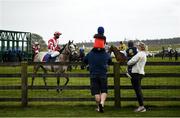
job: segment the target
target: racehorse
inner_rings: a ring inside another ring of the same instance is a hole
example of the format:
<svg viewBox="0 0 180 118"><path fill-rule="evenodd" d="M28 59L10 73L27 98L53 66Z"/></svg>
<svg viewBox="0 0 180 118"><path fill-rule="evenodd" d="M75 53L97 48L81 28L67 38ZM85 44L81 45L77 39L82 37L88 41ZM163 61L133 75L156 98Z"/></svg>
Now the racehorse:
<svg viewBox="0 0 180 118"><path fill-rule="evenodd" d="M70 41L66 44L65 44L61 51L61 53L56 57L55 62L69 62L69 57L75 53L75 44L72 44L74 43ZM63 74L66 72L67 68L68 65L52 65L54 66L49 65L45 66L41 65L35 65L33 71L35 75L38 71L41 67L46 75L47 71L49 71L54 72L58 74ZM64 75L64 79L65 77L66 81L60 90L60 77L57 77L57 92L62 91L63 88L67 85L69 81L69 77L65 75ZM34 58L34 62L43 62L43 57L48 53L46 52L39 52ZM45 76L43 76L44 84L45 82L45 86L47 89L47 85ZM32 87L35 79L35 78L36 77L32 76L32 81L31 85Z"/></svg>
<svg viewBox="0 0 180 118"><path fill-rule="evenodd" d="M85 57L85 54L84 49L80 48L81 49L77 48L76 49L76 53L74 53L74 54L70 56L70 62L82 62L84 57ZM71 72L72 68L73 66L76 70L78 66L78 65L71 66L70 64L69 69ZM85 67L85 65L83 64L79 66L81 67L80 68L83 70Z"/></svg>
<svg viewBox="0 0 180 118"><path fill-rule="evenodd" d="M109 49L110 54L112 52L113 52L115 56L116 60L116 61L121 62L126 62L127 60L127 59L124 53L121 52L117 49L118 48L112 45L111 46Z"/></svg>
<svg viewBox="0 0 180 118"><path fill-rule="evenodd" d="M70 55L69 60L71 62L79 62L80 61L79 58L79 52L77 47L76 50L74 54L72 55ZM72 69L74 66L76 70L78 65L69 65L68 67L68 71L72 71Z"/></svg>

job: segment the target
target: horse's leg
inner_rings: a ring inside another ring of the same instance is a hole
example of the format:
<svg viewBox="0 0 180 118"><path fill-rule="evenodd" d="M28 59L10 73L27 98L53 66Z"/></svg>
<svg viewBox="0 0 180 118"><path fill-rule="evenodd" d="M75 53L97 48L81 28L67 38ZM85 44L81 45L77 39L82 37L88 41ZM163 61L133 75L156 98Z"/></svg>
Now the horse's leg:
<svg viewBox="0 0 180 118"><path fill-rule="evenodd" d="M35 65L33 71L34 76L35 75L39 69L41 67L39 65ZM32 90L33 86L35 78L36 77L32 76L31 88Z"/></svg>
<svg viewBox="0 0 180 118"><path fill-rule="evenodd" d="M64 75L64 77L66 80L65 84L62 86L61 91L62 91L64 87L68 84L69 80L69 79L68 75ZM64 72L64 74L65 74L65 73Z"/></svg>
<svg viewBox="0 0 180 118"><path fill-rule="evenodd" d="M61 89L60 86L60 77L57 77L57 91L58 93L63 90L64 87L68 84L69 80L69 79L68 75L64 75L65 80L66 78L66 83L65 81L64 85L62 85ZM63 72L62 72L62 73L66 74Z"/></svg>
<svg viewBox="0 0 180 118"><path fill-rule="evenodd" d="M67 68L67 70L71 72L72 70L72 65L69 65Z"/></svg>
<svg viewBox="0 0 180 118"><path fill-rule="evenodd" d="M64 85L64 87L68 84L69 80L69 79L68 75L65 75L66 81Z"/></svg>
<svg viewBox="0 0 180 118"><path fill-rule="evenodd" d="M62 89L60 89L60 77L58 75L57 80L57 89L56 89L59 94L60 90L62 91Z"/></svg>
<svg viewBox="0 0 180 118"><path fill-rule="evenodd" d="M77 70L78 69L78 65L75 65L75 69ZM78 61L80 60L76 61L74 62L80 62Z"/></svg>
<svg viewBox="0 0 180 118"><path fill-rule="evenodd" d="M46 90L48 91L47 82L46 81L46 77L44 75L43 78ZM47 70L42 66L41 65L42 70L43 68L44 74L47 74Z"/></svg>

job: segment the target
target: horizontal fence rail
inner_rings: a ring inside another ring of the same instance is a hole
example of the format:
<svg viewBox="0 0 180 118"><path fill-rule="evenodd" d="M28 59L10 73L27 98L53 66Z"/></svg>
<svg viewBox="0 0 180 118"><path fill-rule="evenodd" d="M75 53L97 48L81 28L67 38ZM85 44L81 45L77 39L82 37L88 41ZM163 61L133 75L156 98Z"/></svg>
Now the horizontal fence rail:
<svg viewBox="0 0 180 118"><path fill-rule="evenodd" d="M28 66L41 65L80 65L84 63L78 62L74 63L68 62L67 63L53 62L48 63L42 62L24 62L20 63L18 62L14 62L12 63L0 63L0 67L14 67L19 66L21 69L21 73L9 74L0 74L0 79L3 78L3 79L10 78L20 78L22 83L21 82L21 86L0 86L0 90L21 90L22 94L21 98L0 98L0 102L9 101L20 101L22 102L22 106L27 106L28 102L35 101L94 101L94 98L28 98L28 89L37 90L44 89L55 89L58 87L56 86L46 86L48 87L42 86L28 86L27 81L28 83L28 77L33 77L31 76L38 77L62 77L66 76L71 77L75 77L74 80L78 77L90 77L89 73L76 73L56 74L51 73L49 74L45 74L39 73L35 74L27 72L27 68ZM127 97L121 97L120 89L132 89L132 86L126 86L120 85L120 79L118 78L125 77L127 75L123 72L120 73L120 66L126 66L126 63L118 63L114 62L116 63L112 63L109 65L113 65L114 70L112 73L108 73L108 77L110 77L114 78L114 85L110 85L109 84L108 89L114 89L114 98L110 97L106 100L113 101L116 107L120 107L121 105L121 101L135 101L136 99L137 98ZM148 89L146 90L153 89L157 89L164 90L168 89L171 90L176 89L180 89L180 86L174 85L146 85L142 86L142 89ZM146 73L145 77L166 77L164 78L171 77L180 77L180 73ZM144 100L147 101L180 101L180 97L170 97L172 98L166 97L155 97L151 96L153 97L145 97ZM180 66L180 62L147 62L146 65L149 66ZM62 89L71 90L89 90L91 86L77 86L69 85L65 87Z"/></svg>
<svg viewBox="0 0 180 118"><path fill-rule="evenodd" d="M36 64L43 65L81 65L84 63L80 62L47 62L49 63L45 62L27 62L28 65L38 65ZM146 65L161 66L179 66L180 64L180 62L147 62ZM21 62L7 62L5 63L0 63L0 66L7 66L5 67L10 66L20 66L21 64ZM113 62L109 65L113 65L115 63L120 64L118 65L125 66L128 64L126 62L122 62L118 63L117 62Z"/></svg>
<svg viewBox="0 0 180 118"><path fill-rule="evenodd" d="M155 85L157 86L149 85L145 85L147 86L142 86L142 89L163 89L161 90L165 89L163 90L170 89L180 89L180 86L174 85ZM62 89L69 90L89 90L90 88L90 86L77 86L69 85L65 87ZM37 89L35 90L43 89L41 90L48 89L53 89L53 90L57 88L57 86L46 86L48 87L42 86L35 86L31 87L33 86L28 86L28 89ZM0 90L14 90L21 89L21 86L0 86ZM121 85L120 88L121 89L132 89L132 86L125 86ZM109 85L108 88L109 89L114 89L114 86L113 85Z"/></svg>
<svg viewBox="0 0 180 118"><path fill-rule="evenodd" d="M26 76L30 77L34 76L35 77L44 77L42 76L49 77L62 77L66 76L71 77L88 77L91 75L89 74L83 73L85 74L79 73L80 74L75 73L59 74L45 74L41 73L35 74L30 73ZM145 77L180 77L180 73L146 73ZM0 74L0 78L8 78L21 77L21 73L16 73L18 74ZM113 73L109 73L108 76L109 77L114 77ZM126 74L120 74L120 77L126 77Z"/></svg>

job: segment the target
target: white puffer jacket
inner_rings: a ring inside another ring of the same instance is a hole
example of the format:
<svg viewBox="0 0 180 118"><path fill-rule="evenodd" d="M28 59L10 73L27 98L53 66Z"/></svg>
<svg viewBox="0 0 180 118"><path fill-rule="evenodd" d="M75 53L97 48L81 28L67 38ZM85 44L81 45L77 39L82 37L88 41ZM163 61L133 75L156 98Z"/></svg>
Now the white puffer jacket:
<svg viewBox="0 0 180 118"><path fill-rule="evenodd" d="M128 64L126 65L133 65L132 69L132 73L144 74L143 75L145 74L144 69L145 65L147 60L146 53L145 51L140 51L126 63Z"/></svg>

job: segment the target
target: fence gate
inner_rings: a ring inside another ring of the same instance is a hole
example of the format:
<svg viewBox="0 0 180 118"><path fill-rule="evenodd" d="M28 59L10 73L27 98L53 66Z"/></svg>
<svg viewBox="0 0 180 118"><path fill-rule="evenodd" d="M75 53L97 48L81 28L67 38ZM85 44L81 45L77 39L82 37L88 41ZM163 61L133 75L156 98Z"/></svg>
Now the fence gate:
<svg viewBox="0 0 180 118"><path fill-rule="evenodd" d="M0 62L2 62L4 57L5 57L5 54L9 52L7 51L12 51L12 53L17 52L21 52L21 56L22 60L27 60L32 59L31 41L31 33L29 32L12 31L5 30L0 30ZM13 56L10 57L13 59Z"/></svg>

